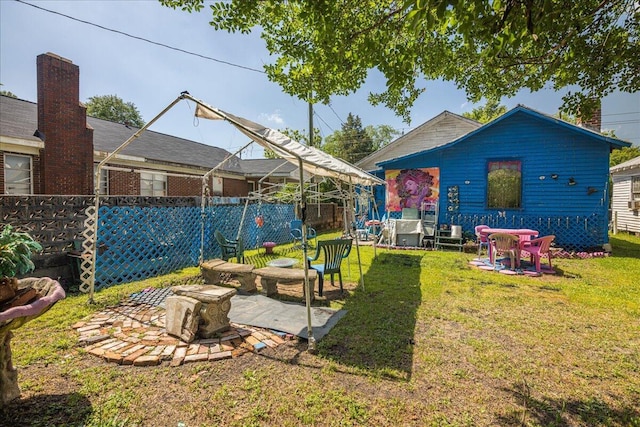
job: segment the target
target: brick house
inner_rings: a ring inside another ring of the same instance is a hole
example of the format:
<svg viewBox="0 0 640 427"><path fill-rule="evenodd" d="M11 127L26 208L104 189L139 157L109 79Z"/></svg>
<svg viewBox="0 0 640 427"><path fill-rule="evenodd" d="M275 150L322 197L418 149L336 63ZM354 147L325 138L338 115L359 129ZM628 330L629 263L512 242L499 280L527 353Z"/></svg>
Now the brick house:
<svg viewBox="0 0 640 427"><path fill-rule="evenodd" d="M0 194L94 195L95 166L134 134L138 129L121 124L86 116L86 109L79 100L79 67L68 60L50 53L37 56L37 103L0 95ZM160 133L147 130L106 166L101 173L100 194L108 195L177 196L198 196L202 194L202 176L232 154L223 149ZM244 160L234 156L209 179L210 196L246 197L261 178L268 174L267 182L297 182L295 168L289 164L279 168L277 173L270 173L285 160L276 159Z"/></svg>

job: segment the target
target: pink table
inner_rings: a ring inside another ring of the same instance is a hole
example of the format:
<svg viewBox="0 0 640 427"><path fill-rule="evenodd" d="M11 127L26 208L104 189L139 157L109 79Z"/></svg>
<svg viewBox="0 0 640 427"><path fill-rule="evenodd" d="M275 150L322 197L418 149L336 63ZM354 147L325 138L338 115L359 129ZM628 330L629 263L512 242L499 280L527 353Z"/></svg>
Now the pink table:
<svg viewBox="0 0 640 427"><path fill-rule="evenodd" d="M481 229L480 233L483 237L487 237L492 234L497 233L502 233L511 234L519 236L520 242L520 249L526 250L526 246L529 241L533 238L537 237L539 233L537 230L527 229L513 229L491 228ZM489 251L490 260L493 264L492 251Z"/></svg>

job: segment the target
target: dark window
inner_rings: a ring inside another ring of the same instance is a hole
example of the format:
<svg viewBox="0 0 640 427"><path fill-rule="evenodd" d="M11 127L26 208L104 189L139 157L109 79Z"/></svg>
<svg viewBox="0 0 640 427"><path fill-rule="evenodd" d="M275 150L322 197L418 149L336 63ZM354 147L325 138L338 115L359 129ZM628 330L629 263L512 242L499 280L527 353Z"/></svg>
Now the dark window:
<svg viewBox="0 0 640 427"><path fill-rule="evenodd" d="M492 161L488 163L487 186L487 207L499 209L515 209L521 207L522 195L521 161L508 160L510 161Z"/></svg>

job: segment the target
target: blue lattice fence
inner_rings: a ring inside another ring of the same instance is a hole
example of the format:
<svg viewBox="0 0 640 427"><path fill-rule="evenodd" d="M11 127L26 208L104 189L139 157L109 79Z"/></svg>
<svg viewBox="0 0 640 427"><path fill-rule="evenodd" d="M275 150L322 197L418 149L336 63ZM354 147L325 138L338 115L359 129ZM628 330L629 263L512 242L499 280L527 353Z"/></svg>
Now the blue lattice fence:
<svg viewBox="0 0 640 427"><path fill-rule="evenodd" d="M209 203L202 212L201 206L100 206L99 215L95 285L96 289L112 285L161 275L186 267L198 265L202 227L204 223L204 259L220 257L220 249L213 236L215 230L220 230L226 237L235 239L239 231L247 249L261 247L263 242L272 241L280 244L290 242L289 223L294 217L293 205L253 203L248 206L243 224L241 224L245 204L217 205ZM259 214L264 218L264 225L259 228L255 220Z"/></svg>
<svg viewBox="0 0 640 427"><path fill-rule="evenodd" d="M554 244L568 251L579 251L600 248L606 242L608 218L595 214L584 216L556 216L542 217L530 215L495 215L483 213L479 214L447 214L439 217L439 224L452 224L461 225L465 235L475 239L474 231L475 226L484 224L494 228L525 228L539 231L539 236L552 235L556 236ZM388 212L389 218L396 219L401 219L401 212Z"/></svg>
<svg viewBox="0 0 640 427"><path fill-rule="evenodd" d="M493 228L525 228L539 231L539 236L552 235L556 236L554 243L557 246L569 251L578 251L591 249L602 246L607 236L607 218L596 214L585 216L553 216L545 217L521 215L480 215L458 214L451 215L447 213L444 217L440 219L440 223L444 223L462 225L464 233L474 234L475 225L485 224Z"/></svg>
<svg viewBox="0 0 640 427"><path fill-rule="evenodd" d="M235 239L239 231L246 248L250 249L262 247L262 243L270 241L280 244L291 241L289 226L290 221L295 218L293 206L286 204L265 204L253 203L248 206L242 227L240 227L244 205L237 206L219 205L206 208L206 218L205 243L213 252L204 252L219 256L219 249L213 238L213 233L216 229L221 231L226 238ZM261 216L264 221L262 227L259 227L255 220L257 216Z"/></svg>

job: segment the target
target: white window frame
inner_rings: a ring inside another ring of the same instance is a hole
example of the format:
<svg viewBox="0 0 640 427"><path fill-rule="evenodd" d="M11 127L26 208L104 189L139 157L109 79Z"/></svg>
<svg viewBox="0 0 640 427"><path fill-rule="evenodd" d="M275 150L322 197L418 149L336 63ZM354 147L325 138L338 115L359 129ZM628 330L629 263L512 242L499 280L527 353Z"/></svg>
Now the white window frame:
<svg viewBox="0 0 640 427"><path fill-rule="evenodd" d="M95 181L96 177L97 169L98 164L94 164L94 186L99 188L99 194L102 195L109 195L109 171L103 167L101 170L101 174L100 178L101 182L99 187L97 182Z"/></svg>
<svg viewBox="0 0 640 427"><path fill-rule="evenodd" d="M212 190L212 195L222 195L223 193L223 177L213 176L212 179L212 187L211 192Z"/></svg>
<svg viewBox="0 0 640 427"><path fill-rule="evenodd" d="M167 177L166 173L161 173L150 171L140 171L140 196L167 196ZM148 188L150 183L151 185L150 192ZM147 183L145 186L145 182Z"/></svg>
<svg viewBox="0 0 640 427"><path fill-rule="evenodd" d="M631 200L636 201L640 201L640 175L635 175L631 176Z"/></svg>
<svg viewBox="0 0 640 427"><path fill-rule="evenodd" d="M8 195L10 194L15 195L33 194L33 156L8 153L4 153L4 193ZM10 157L19 158L24 158L28 159L29 163L28 171L29 173L29 188L27 193L18 192L9 189L9 185L15 185L15 183L10 181L8 176L8 172L9 168L7 166L9 162L6 160Z"/></svg>

